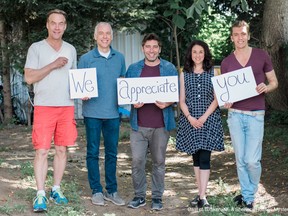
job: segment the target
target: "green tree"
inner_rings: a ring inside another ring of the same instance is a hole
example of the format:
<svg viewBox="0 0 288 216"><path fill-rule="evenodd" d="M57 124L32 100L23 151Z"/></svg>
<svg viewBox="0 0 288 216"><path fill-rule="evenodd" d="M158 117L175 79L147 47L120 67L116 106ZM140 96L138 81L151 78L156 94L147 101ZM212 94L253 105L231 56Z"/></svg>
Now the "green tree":
<svg viewBox="0 0 288 216"><path fill-rule="evenodd" d="M0 13L0 32L1 48L0 75L2 75L4 90L4 118L5 122L10 122L12 118L11 91L10 86L10 74L13 69L22 72L28 47L34 42L41 40L47 36L47 32L45 27L46 21L46 14L49 10L57 8L66 11L68 15L68 27L64 35L65 40L75 45L79 55L88 50L94 45L93 33L95 24L100 21L106 21L110 22L115 30L122 29L133 31L142 29L146 21L153 18L154 11L146 8L152 3L152 0L136 0L132 1L126 0L122 0L118 1L114 0L105 1L101 0L72 0L68 1L56 0L1 0Z"/></svg>
<svg viewBox="0 0 288 216"><path fill-rule="evenodd" d="M236 19L235 18L235 17L231 15L230 16L224 15L217 13L211 9L209 9L208 13L204 12L201 18L200 27L199 33L196 36L196 38L204 41L209 45L210 49L212 52L215 62L216 65L220 65L223 58L230 54L231 50L233 49L232 44L230 41L230 31L228 27L227 29L227 26L231 26L232 20Z"/></svg>

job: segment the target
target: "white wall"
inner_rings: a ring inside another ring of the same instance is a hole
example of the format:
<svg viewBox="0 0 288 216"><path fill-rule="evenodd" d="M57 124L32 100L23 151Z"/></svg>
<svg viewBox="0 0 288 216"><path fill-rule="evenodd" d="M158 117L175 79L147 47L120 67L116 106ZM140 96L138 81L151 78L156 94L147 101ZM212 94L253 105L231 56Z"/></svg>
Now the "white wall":
<svg viewBox="0 0 288 216"><path fill-rule="evenodd" d="M112 47L117 50L124 54L126 63L126 69L132 63L134 63L144 58L144 55L141 49L141 44L143 37L140 33L137 32L132 34L127 33L123 32L116 32L113 39L112 43Z"/></svg>

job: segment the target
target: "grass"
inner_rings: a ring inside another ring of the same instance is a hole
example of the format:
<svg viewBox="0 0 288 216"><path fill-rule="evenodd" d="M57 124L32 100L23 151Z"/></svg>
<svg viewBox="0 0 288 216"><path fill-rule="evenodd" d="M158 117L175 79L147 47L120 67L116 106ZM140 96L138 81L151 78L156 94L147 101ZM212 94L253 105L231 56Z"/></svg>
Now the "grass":
<svg viewBox="0 0 288 216"><path fill-rule="evenodd" d="M12 200L8 200L3 206L0 206L0 214L11 215L18 213L23 213L27 211L27 206L22 204L17 204L13 203L13 201Z"/></svg>

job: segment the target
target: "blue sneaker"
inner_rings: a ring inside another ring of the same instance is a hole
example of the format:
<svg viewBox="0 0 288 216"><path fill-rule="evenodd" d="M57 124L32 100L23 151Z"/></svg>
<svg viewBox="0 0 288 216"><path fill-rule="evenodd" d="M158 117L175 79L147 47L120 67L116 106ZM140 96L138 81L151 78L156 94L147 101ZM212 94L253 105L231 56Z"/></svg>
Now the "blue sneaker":
<svg viewBox="0 0 288 216"><path fill-rule="evenodd" d="M39 195L35 197L33 201L33 208L34 212L40 212L47 211L47 205L45 205L49 202L48 201L46 197L42 195Z"/></svg>
<svg viewBox="0 0 288 216"><path fill-rule="evenodd" d="M57 189L54 191L51 190L50 196L50 200L55 202L55 204L66 204L68 203L68 199L65 197L59 187L58 189Z"/></svg>

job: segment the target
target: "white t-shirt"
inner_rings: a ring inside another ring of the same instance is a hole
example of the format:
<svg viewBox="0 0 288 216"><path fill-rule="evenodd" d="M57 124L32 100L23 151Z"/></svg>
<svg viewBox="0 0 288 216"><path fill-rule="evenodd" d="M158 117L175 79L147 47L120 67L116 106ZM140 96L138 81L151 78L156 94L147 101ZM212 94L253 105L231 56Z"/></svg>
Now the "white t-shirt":
<svg viewBox="0 0 288 216"><path fill-rule="evenodd" d="M57 51L50 46L46 40L43 40L32 44L29 49L26 60L25 68L38 69L42 68L47 65L54 61L59 57L65 57L68 59L68 63L64 67L56 69L52 71L45 77L41 80L33 84L35 97L34 98L34 102L35 106L74 106L74 101L70 99L69 84L69 69L75 69L77 66L77 56L75 47L68 43L63 41L61 49Z"/></svg>

